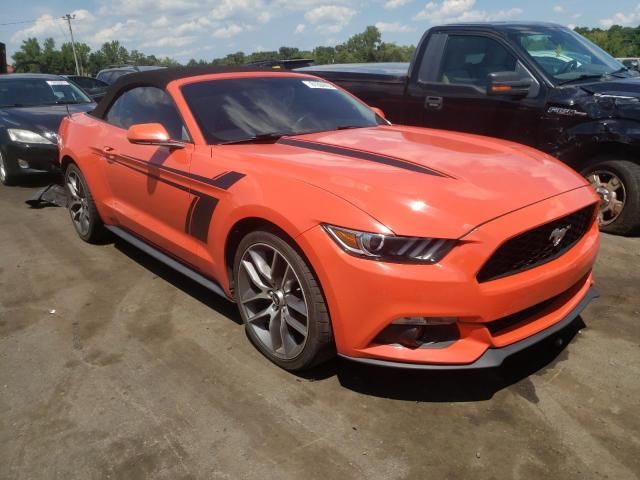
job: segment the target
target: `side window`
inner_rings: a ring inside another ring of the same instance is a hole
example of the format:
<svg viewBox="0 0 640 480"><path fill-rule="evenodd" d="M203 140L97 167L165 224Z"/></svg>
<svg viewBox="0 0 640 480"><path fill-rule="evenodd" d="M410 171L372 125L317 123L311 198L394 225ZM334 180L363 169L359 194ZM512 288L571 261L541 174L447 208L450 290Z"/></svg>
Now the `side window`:
<svg viewBox="0 0 640 480"><path fill-rule="evenodd" d="M132 125L142 123L159 123L163 125L172 139L178 140L189 141L188 135L175 105L171 98L164 90L154 87L137 87L125 92L118 97L107 112L105 118L107 122L124 129L128 129Z"/></svg>
<svg viewBox="0 0 640 480"><path fill-rule="evenodd" d="M499 43L493 39L485 37L460 35L461 36L449 36L444 51L438 82L450 84L467 85L479 87L485 89L488 82L488 75L497 72L518 72L518 60Z"/></svg>

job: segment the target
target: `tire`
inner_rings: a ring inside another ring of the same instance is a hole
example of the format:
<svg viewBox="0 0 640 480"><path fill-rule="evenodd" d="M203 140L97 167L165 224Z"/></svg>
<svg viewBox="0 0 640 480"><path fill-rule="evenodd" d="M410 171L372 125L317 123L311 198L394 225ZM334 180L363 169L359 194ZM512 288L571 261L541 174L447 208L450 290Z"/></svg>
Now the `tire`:
<svg viewBox="0 0 640 480"><path fill-rule="evenodd" d="M103 240L105 233L105 229L86 181L81 171L76 164L70 163L65 172L64 178L65 182L65 188L68 198L68 207L71 219L75 229L79 237L86 242L91 243L99 243Z"/></svg>
<svg viewBox="0 0 640 480"><path fill-rule="evenodd" d="M640 231L640 165L627 160L619 159L595 158L580 172L592 183L603 199L599 218L601 231L614 234L627 235ZM622 206L614 208L615 202L622 202Z"/></svg>
<svg viewBox="0 0 640 480"><path fill-rule="evenodd" d="M322 363L335 355L335 350L329 313L318 281L305 260L292 245L279 234L266 231L255 231L245 236L238 246L234 260L235 295L248 337L261 353L278 366L289 371L301 371ZM280 258L274 259L278 254Z"/></svg>
<svg viewBox="0 0 640 480"><path fill-rule="evenodd" d="M5 161L2 151L0 149L0 183L6 186L11 186L17 184L17 177L9 172L8 167Z"/></svg>

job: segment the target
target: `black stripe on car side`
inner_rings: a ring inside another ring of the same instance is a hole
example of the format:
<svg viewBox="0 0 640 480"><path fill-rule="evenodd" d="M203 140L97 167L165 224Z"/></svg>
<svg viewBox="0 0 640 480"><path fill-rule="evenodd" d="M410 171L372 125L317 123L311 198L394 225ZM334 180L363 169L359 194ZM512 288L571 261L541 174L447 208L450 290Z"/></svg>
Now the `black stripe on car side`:
<svg viewBox="0 0 640 480"><path fill-rule="evenodd" d="M176 174L176 175L203 183L226 190L228 189L245 176L244 174L237 172L226 172L213 178L204 177L200 175L194 174L170 167L159 164L153 163L131 156L120 154L119 156L128 160L139 163L151 168L155 168Z"/></svg>
<svg viewBox="0 0 640 480"><path fill-rule="evenodd" d="M158 181L183 191L192 193L195 197L189 207L185 220L185 232L204 243L208 242L208 234L213 215L218 202L217 198L176 183L149 172L137 168L119 159L120 155L113 155L110 160L124 167L144 175ZM234 172L228 172L216 177L222 179L221 184L227 188L245 175ZM130 157L125 157L129 161L133 159ZM149 162L140 161L144 164ZM229 174L238 174L232 176Z"/></svg>
<svg viewBox="0 0 640 480"><path fill-rule="evenodd" d="M435 176L452 178L450 176L432 169L408 161L385 155L344 147L313 142L306 140L302 140L287 138L281 138L277 143L329 153L361 159L416 172Z"/></svg>
<svg viewBox="0 0 640 480"><path fill-rule="evenodd" d="M198 196L202 194L198 192L195 192L189 188L180 184L170 181L159 176L145 171L130 165L125 162L123 162L114 156L110 160L120 165L142 174L160 182L186 192L191 192Z"/></svg>
<svg viewBox="0 0 640 480"><path fill-rule="evenodd" d="M199 198L198 196L194 196L194 197L191 202L188 210L186 215L185 222L184 230L186 233L190 233L190 228L192 217L194 207L197 202Z"/></svg>
<svg viewBox="0 0 640 480"><path fill-rule="evenodd" d="M207 195L200 195L197 200L192 211L190 224L187 233L206 244L208 240L209 229L215 209L218 203L218 199Z"/></svg>

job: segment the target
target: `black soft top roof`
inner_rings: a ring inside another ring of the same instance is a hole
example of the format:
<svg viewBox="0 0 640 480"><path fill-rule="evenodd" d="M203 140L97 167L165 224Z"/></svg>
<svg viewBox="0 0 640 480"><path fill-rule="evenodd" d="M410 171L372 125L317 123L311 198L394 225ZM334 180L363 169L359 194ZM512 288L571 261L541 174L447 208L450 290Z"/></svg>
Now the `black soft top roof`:
<svg viewBox="0 0 640 480"><path fill-rule="evenodd" d="M281 72L280 70L276 70L265 68L241 66L237 67L219 66L197 66L195 67L181 67L152 70L128 74L121 77L109 87L105 95L94 110L90 114L96 117L103 118L106 112L115 99L123 92L139 86L152 86L164 89L171 82L179 79L202 75L221 73L248 72Z"/></svg>

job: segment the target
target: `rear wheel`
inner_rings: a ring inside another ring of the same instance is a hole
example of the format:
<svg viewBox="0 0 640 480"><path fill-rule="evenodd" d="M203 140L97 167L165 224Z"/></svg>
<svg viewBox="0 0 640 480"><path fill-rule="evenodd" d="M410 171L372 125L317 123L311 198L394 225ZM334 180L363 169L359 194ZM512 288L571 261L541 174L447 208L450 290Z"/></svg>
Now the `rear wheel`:
<svg viewBox="0 0 640 480"><path fill-rule="evenodd" d="M10 173L4 157L2 151L0 151L0 183L7 186L14 185L16 181L16 176Z"/></svg>
<svg viewBox="0 0 640 480"><path fill-rule="evenodd" d="M330 358L334 352L331 326L328 311L321 290L313 273L306 262L294 248L280 236L266 231L257 231L249 234L242 240L237 250L234 263L235 295L249 338L264 355L277 365L287 370L294 371L306 369Z"/></svg>
<svg viewBox="0 0 640 480"><path fill-rule="evenodd" d="M65 186L68 197L68 209L75 229L80 238L89 243L97 243L103 238L105 230L94 201L85 179L81 171L75 164L70 163L65 172Z"/></svg>
<svg viewBox="0 0 640 480"><path fill-rule="evenodd" d="M640 230L640 166L628 160L594 159L589 166L582 171L583 175L587 178L601 198L601 202L598 219L601 230L605 232L625 235Z"/></svg>

